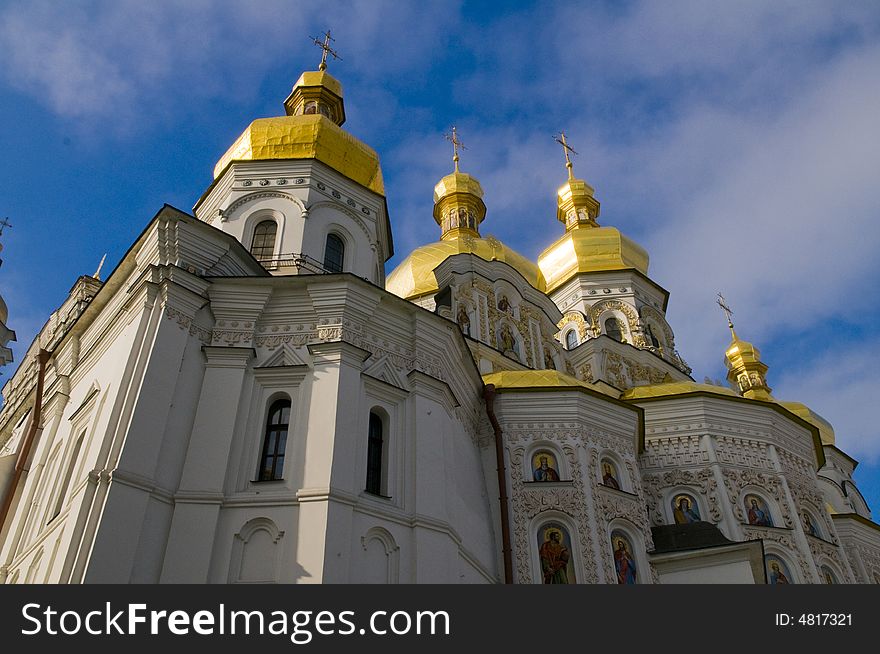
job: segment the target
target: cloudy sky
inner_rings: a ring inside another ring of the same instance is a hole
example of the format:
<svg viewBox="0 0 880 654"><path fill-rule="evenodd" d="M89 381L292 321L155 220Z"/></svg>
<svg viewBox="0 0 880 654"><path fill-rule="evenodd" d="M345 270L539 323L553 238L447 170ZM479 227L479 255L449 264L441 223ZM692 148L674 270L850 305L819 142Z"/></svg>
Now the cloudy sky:
<svg viewBox="0 0 880 654"><path fill-rule="evenodd" d="M348 130L376 148L382 158L396 249L388 271L412 248L439 236L430 208L433 184L450 169L450 149L441 136L456 123L466 144L461 167L482 179L489 213L483 229L534 258L562 231L555 219L555 190L566 174L553 134L564 128L576 150L575 172L593 185L602 204L601 224L617 226L650 250L652 277L671 292L669 315L680 351L694 369L694 379L723 378L722 355L730 337L713 297L720 289L733 306L738 333L761 347L776 397L803 401L835 423L838 444L863 462L857 477L871 504L880 511L880 435L873 415L880 367L880 256L880 6L875 2L548 2L255 1L95 1L85 2L0 2L0 185L0 211L15 227L5 232L0 288L9 305L19 359L45 318L63 299L78 274L91 274L105 251L111 268L164 202L189 211L210 180L213 164L252 118L282 114L282 102L302 70L315 68L320 54L307 38L331 27L342 59L330 65L345 87Z"/></svg>

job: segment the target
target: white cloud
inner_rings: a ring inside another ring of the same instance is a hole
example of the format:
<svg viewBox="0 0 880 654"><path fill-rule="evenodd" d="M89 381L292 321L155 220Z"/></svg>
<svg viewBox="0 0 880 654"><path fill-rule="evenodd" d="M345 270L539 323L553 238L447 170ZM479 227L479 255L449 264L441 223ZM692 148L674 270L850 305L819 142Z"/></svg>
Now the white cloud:
<svg viewBox="0 0 880 654"><path fill-rule="evenodd" d="M880 459L880 440L877 436L876 419L872 411L866 409L876 405L876 384L871 383L880 367L880 351L860 344L837 346L819 358L808 362L803 367L786 371L774 385L774 397L802 402L831 422L835 429L836 445L854 457L864 459L864 463L876 464Z"/></svg>
<svg viewBox="0 0 880 654"><path fill-rule="evenodd" d="M327 26L333 30L343 61L338 66L374 80L426 64L445 33L458 21L459 3L427 2L412 5L385 0L362 0L341 4L280 0L243 3L230 0L157 0L147 3L136 0L105 0L94 3L88 12L80 4L42 1L9 6L0 12L0 49L5 53L0 65L0 77L49 106L56 114L75 119L96 120L111 128L127 128L132 121L151 121L181 104L170 100L185 97L191 111L203 110L211 97L251 99L271 67L290 61L291 83L303 68L316 68L320 54L306 36L318 36Z"/></svg>

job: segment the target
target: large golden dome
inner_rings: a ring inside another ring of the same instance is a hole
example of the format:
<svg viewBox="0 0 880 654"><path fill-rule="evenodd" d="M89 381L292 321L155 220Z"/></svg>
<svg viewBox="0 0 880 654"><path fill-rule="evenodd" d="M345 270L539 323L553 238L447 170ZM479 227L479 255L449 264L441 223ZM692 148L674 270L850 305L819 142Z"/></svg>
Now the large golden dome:
<svg viewBox="0 0 880 654"><path fill-rule="evenodd" d="M425 295L435 293L439 290L433 270L447 258L459 254L472 254L488 261L503 261L519 272L529 284L541 291L545 291L545 282L540 270L534 263L491 236L484 238L467 234L458 234L453 237L418 247L398 265L386 279L386 289L403 298L412 299Z"/></svg>
<svg viewBox="0 0 880 654"><path fill-rule="evenodd" d="M547 292L551 292L576 274L581 273L633 269L647 275L649 260L649 256L643 248L613 227L579 227L568 231L538 257L538 265L546 281Z"/></svg>
<svg viewBox="0 0 880 654"><path fill-rule="evenodd" d="M244 161L286 159L316 159L363 186L384 196L384 185L377 152L341 128L345 118L341 83L324 71L310 71L302 74L285 102L286 116L258 119L250 124L215 165L214 174L215 180L232 161Z"/></svg>

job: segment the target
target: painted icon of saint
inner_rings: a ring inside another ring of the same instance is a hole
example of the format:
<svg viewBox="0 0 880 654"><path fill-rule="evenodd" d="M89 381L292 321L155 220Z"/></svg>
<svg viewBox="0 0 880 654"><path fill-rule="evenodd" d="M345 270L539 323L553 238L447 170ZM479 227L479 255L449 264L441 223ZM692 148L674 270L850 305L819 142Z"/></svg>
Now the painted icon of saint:
<svg viewBox="0 0 880 654"><path fill-rule="evenodd" d="M786 585L791 583L790 579L784 564L774 558L772 559L768 559L769 566L768 583L775 585Z"/></svg>
<svg viewBox="0 0 880 654"><path fill-rule="evenodd" d="M701 521L698 505L689 495L679 495L673 499L673 515L676 524L689 524Z"/></svg>
<svg viewBox="0 0 880 654"><path fill-rule="evenodd" d="M538 464L533 470L533 475L534 481L538 482L561 481L558 472L554 466L555 462L551 454L541 452L536 457Z"/></svg>
<svg viewBox="0 0 880 654"><path fill-rule="evenodd" d="M617 579L618 584L637 584L637 568L636 563L631 551L631 548L626 538L621 535L613 535L612 540L614 544L614 562Z"/></svg>
<svg viewBox="0 0 880 654"><path fill-rule="evenodd" d="M753 495L746 496L747 517L750 525L761 526L773 526L772 519L769 511L765 503L759 498Z"/></svg>
<svg viewBox="0 0 880 654"><path fill-rule="evenodd" d="M602 481L603 485L619 490L621 489L620 485L615 475L615 470L610 461L603 461L603 472Z"/></svg>
<svg viewBox="0 0 880 654"><path fill-rule="evenodd" d="M569 570L570 552L564 541L568 540L560 527L550 526L544 529L544 539L539 548L539 553L544 584L565 584L574 583L573 575L569 580Z"/></svg>

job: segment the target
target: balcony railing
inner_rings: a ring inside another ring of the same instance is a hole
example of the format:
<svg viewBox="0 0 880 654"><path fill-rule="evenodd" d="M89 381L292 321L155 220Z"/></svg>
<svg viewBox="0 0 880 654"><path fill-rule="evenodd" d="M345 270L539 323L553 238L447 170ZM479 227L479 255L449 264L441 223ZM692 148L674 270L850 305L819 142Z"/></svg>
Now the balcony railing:
<svg viewBox="0 0 880 654"><path fill-rule="evenodd" d="M325 268L321 262L305 254L299 253L281 254L278 258L266 259L258 259L262 266L270 271L277 271L285 269L296 269L296 274L330 274L338 271L332 271Z"/></svg>

